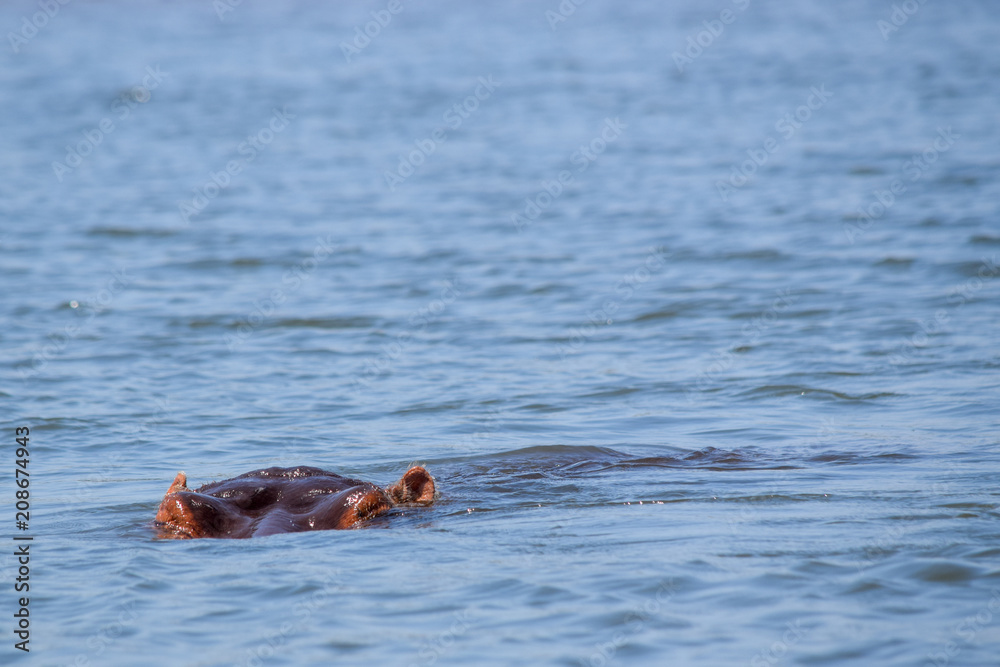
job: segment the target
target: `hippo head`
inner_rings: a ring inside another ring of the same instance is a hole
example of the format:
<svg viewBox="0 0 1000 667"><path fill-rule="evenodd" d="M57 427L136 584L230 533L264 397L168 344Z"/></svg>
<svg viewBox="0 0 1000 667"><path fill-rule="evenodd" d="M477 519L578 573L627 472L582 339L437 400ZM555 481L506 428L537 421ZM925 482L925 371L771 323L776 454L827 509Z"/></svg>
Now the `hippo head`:
<svg viewBox="0 0 1000 667"><path fill-rule="evenodd" d="M245 538L279 533L349 528L385 513L397 506L426 506L434 502L435 484L430 474L421 465L410 468L399 481L383 489L373 484L316 468L301 466L293 468L271 468L250 472L231 479L207 484L193 491L187 488L187 479L183 471L176 476L159 507L154 524L161 537L180 539L205 537L228 538Z"/></svg>

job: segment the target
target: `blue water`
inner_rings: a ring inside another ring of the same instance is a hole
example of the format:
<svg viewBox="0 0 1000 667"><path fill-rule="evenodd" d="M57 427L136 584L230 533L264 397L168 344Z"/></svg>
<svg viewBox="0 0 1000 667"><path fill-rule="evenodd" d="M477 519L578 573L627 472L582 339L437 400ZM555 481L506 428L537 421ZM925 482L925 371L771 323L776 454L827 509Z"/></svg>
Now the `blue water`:
<svg viewBox="0 0 1000 667"><path fill-rule="evenodd" d="M135 3L75 0L38 19L39 3L9 2L0 7L0 149L3 477L0 492L3 535L31 534L30 654L13 649L16 562L6 546L0 559L0 663L51 665L907 665L996 665L1000 651L1000 267L1000 19L991 2L837 2L613 2L557 3ZM313 465L387 485L417 462L435 474L441 498L432 508L403 510L359 530L285 535L242 541L158 541L149 524L172 477L183 469L194 486L272 465ZM14 427L30 426L31 530L14 530Z"/></svg>

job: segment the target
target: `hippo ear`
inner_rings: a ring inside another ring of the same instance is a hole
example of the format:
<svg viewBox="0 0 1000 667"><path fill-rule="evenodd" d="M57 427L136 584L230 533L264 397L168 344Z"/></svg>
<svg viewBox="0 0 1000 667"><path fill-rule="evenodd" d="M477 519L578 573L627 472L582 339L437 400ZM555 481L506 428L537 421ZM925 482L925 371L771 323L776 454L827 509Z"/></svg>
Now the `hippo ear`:
<svg viewBox="0 0 1000 667"><path fill-rule="evenodd" d="M435 486L434 481L430 474L421 466L415 466L407 471L399 481L386 490L395 504L411 504L428 505L432 503L435 495Z"/></svg>
<svg viewBox="0 0 1000 667"><path fill-rule="evenodd" d="M181 470L176 476L170 487L168 489L165 495L168 496L174 493L185 491L189 491L186 485L186 474Z"/></svg>

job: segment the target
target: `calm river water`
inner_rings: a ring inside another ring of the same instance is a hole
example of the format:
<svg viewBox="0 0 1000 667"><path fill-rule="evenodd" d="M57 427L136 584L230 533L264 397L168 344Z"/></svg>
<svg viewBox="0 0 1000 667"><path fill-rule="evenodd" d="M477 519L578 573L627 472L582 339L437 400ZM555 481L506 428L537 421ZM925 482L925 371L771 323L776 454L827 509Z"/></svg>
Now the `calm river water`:
<svg viewBox="0 0 1000 667"><path fill-rule="evenodd" d="M252 666L273 665L995 665L1000 654L1000 38L1000 19L992 2L803 1L410 3L52 2L0 6L0 145L3 481L0 487L3 664ZM160 498L179 469L196 485L272 465L314 465L387 485L415 462L436 475L441 500L352 530L240 540L163 541L149 529ZM16 648L13 535L30 535L30 654ZM30 427L30 529L15 530L15 427Z"/></svg>

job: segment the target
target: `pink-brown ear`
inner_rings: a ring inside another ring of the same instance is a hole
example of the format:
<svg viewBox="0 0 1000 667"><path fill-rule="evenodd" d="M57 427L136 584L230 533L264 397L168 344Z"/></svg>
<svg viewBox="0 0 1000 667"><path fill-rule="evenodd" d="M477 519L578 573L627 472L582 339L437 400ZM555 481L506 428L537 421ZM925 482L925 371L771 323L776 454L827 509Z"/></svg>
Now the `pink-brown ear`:
<svg viewBox="0 0 1000 667"><path fill-rule="evenodd" d="M435 486L434 481L430 474L421 466L415 466L407 471L399 481L386 490L395 504L409 504L428 505L432 503L435 495Z"/></svg>
<svg viewBox="0 0 1000 667"><path fill-rule="evenodd" d="M178 473L165 495L166 496L182 491L189 491L186 485L186 476L183 471Z"/></svg>
<svg viewBox="0 0 1000 667"><path fill-rule="evenodd" d="M197 530L197 525L190 508L181 496L176 496L177 493L190 491L186 486L186 476L184 472L179 472L170 486L159 506L155 519L159 526L159 531L162 537L183 538L202 537L201 531Z"/></svg>

